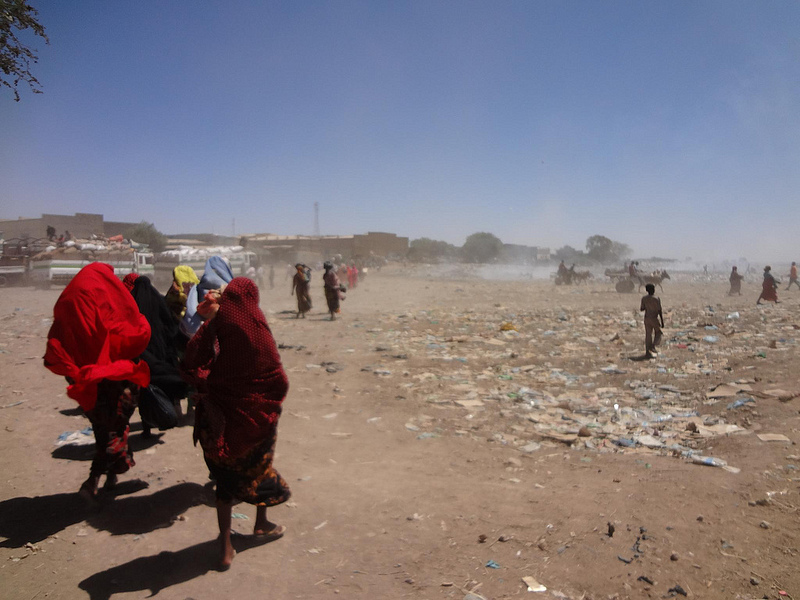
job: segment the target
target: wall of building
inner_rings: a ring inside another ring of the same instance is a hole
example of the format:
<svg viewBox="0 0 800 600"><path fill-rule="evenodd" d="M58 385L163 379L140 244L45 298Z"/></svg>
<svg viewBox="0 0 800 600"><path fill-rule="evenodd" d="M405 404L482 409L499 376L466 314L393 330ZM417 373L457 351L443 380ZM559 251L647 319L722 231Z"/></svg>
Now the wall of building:
<svg viewBox="0 0 800 600"><path fill-rule="evenodd" d="M24 237L45 238L47 227L51 226L55 228L57 235L61 235L68 231L76 237L89 237L92 233L101 235L104 233L103 216L99 214L77 213L73 216L65 215L44 214L39 218L35 218L0 221L0 229L5 239Z"/></svg>
<svg viewBox="0 0 800 600"><path fill-rule="evenodd" d="M6 240L17 238L42 238L46 237L46 226L42 224L42 220L37 218L31 219L5 220L0 221L0 236Z"/></svg>
<svg viewBox="0 0 800 600"><path fill-rule="evenodd" d="M403 256L407 254L409 247L409 238L405 237L400 237L393 233L377 232L369 232L364 235L355 235L353 242L353 252L355 256L365 258L371 255L380 256L388 256L392 255Z"/></svg>

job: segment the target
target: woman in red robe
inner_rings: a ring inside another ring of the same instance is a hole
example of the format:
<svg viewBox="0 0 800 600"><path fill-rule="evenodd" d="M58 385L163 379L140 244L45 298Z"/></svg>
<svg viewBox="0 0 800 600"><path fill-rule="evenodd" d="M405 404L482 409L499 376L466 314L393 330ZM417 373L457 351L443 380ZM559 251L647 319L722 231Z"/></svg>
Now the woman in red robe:
<svg viewBox="0 0 800 600"><path fill-rule="evenodd" d="M135 408L139 386L148 386L150 379L149 365L137 359L149 343L151 332L148 322L140 312L131 294L116 276L111 265L97 262L85 266L65 288L54 306L54 320L49 332L44 364L51 371L66 378L68 383L67 395L78 402L92 424L96 445L89 478L81 485L80 493L90 499L96 497L100 476L106 474L106 488L114 487L118 476L135 464L128 446L129 420Z"/></svg>
<svg viewBox="0 0 800 600"><path fill-rule="evenodd" d="M778 284L771 272L771 267L767 265L764 269L764 275L762 285L762 292L757 301L757 305L761 305L761 300L778 303L777 292Z"/></svg>

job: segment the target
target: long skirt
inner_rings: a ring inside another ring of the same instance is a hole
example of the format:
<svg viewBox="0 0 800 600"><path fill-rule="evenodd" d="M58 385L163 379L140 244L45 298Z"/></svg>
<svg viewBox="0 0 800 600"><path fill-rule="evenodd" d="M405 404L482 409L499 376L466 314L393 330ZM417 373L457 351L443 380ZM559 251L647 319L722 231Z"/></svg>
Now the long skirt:
<svg viewBox="0 0 800 600"><path fill-rule="evenodd" d="M299 288L297 291L297 308L298 312L303 313L308 312L312 307L312 302L310 296L307 291L301 291Z"/></svg>
<svg viewBox="0 0 800 600"><path fill-rule="evenodd" d="M760 298L766 301L778 302L777 291L771 281L765 281L762 286L762 292Z"/></svg>
<svg viewBox="0 0 800 600"><path fill-rule="evenodd" d="M324 289L325 293L326 300L329 312L336 313L340 312L340 291L337 289L333 289L326 286Z"/></svg>
<svg viewBox="0 0 800 600"><path fill-rule="evenodd" d="M133 454L128 445L129 421L136 407L138 388L133 384L123 381L102 380L98 386L98 395L95 407L85 413L92 425L95 438L95 455L91 468L91 475L98 476L112 473L121 475L135 465Z"/></svg>
<svg viewBox="0 0 800 600"><path fill-rule="evenodd" d="M286 501L292 496L288 484L272 465L276 438L274 434L243 458L231 459L215 459L205 456L206 463L216 483L216 496L218 500L228 503L240 501L255 505L274 506Z"/></svg>

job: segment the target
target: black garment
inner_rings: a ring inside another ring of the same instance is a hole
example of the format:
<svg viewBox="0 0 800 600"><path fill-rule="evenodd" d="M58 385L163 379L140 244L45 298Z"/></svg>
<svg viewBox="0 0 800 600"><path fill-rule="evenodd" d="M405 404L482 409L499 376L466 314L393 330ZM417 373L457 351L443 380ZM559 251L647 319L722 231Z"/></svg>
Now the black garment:
<svg viewBox="0 0 800 600"><path fill-rule="evenodd" d="M181 332L164 298L152 285L148 277L140 277L135 280L132 294L141 313L145 316L151 328L150 342L141 357L149 366L151 373L151 385L158 387L174 402L187 396L188 389L179 372L180 355L188 340Z"/></svg>

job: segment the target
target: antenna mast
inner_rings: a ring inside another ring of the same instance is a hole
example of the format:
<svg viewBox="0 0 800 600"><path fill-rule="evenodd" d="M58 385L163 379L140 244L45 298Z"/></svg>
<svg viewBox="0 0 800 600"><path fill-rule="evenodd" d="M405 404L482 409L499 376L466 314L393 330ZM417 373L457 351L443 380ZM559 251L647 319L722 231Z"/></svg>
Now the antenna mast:
<svg viewBox="0 0 800 600"><path fill-rule="evenodd" d="M320 238L319 215L319 202L314 202L314 224L313 237Z"/></svg>

